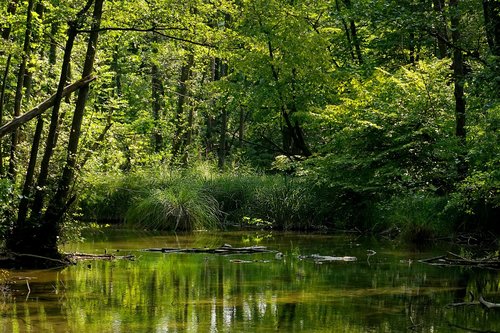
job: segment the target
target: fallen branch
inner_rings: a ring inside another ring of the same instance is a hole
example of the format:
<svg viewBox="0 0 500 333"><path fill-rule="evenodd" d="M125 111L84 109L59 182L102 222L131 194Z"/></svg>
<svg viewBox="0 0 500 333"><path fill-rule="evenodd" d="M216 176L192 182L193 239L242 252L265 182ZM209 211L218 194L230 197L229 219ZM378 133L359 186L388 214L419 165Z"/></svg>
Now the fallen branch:
<svg viewBox="0 0 500 333"><path fill-rule="evenodd" d="M480 296L479 298L479 302L485 307L489 309L496 309L500 308L500 304L498 303L494 303L487 301L482 297L484 296Z"/></svg>
<svg viewBox="0 0 500 333"><path fill-rule="evenodd" d="M67 253L66 255L68 259L73 261L92 260L118 260L116 259L123 260L134 260L135 256L131 255L117 256L110 254L96 254L76 253Z"/></svg>
<svg viewBox="0 0 500 333"><path fill-rule="evenodd" d="M44 101L31 110L13 119L9 122L0 127L0 138L13 131L17 128L25 123L41 114L54 105L56 95L54 94L49 98ZM88 76L77 81L65 87L61 96L64 97L68 95L95 80L97 78L94 76Z"/></svg>
<svg viewBox="0 0 500 333"><path fill-rule="evenodd" d="M443 266L471 266L485 268L496 269L500 269L500 260L498 259L487 258L479 259L468 259L453 253L448 252L449 257L445 255L424 259L419 260L419 262L428 264L432 265Z"/></svg>
<svg viewBox="0 0 500 333"><path fill-rule="evenodd" d="M226 244L218 248L154 248L146 249L143 251L151 252L174 253L209 253L225 255L228 254L248 254L259 253L274 252L276 251L269 250L263 246L239 247L233 247L230 245Z"/></svg>
<svg viewBox="0 0 500 333"><path fill-rule="evenodd" d="M479 301L464 302L452 303L447 305L447 307L456 307L469 306L473 306L480 305L488 309L499 309L500 307L500 303L493 303L485 300L483 296L479 296Z"/></svg>
<svg viewBox="0 0 500 333"><path fill-rule="evenodd" d="M314 260L315 263L332 262L344 262L357 261L357 257L349 256L323 256L316 254L312 254L314 255L304 256L299 256L299 259L310 259Z"/></svg>
<svg viewBox="0 0 500 333"><path fill-rule="evenodd" d="M67 266L71 263L70 262L64 259L60 259L52 258L44 256L36 255L35 254L21 253L9 252L8 255L15 260L17 258L30 258L42 260L47 262L51 262L59 264L63 267Z"/></svg>

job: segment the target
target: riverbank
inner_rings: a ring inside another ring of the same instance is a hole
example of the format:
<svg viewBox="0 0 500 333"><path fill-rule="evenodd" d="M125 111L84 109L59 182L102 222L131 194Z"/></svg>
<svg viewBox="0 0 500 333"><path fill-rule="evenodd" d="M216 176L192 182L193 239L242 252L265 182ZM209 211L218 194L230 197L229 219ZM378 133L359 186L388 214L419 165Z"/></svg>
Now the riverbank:
<svg viewBox="0 0 500 333"><path fill-rule="evenodd" d="M408 241L415 242L447 236L453 233L481 231L481 224L473 224L474 215L466 215L465 208L456 204L456 197L449 195L437 195L423 192L394 194L388 193L386 198L380 193L344 191L312 182L310 178L277 174L237 173L218 173L196 170L186 170L179 172L156 169L136 173L93 176L85 183L79 204L78 219L100 223L123 224L139 229L180 231L199 230L226 230L230 228L252 228L282 230L321 231L346 230L385 235L391 237L399 236Z"/></svg>

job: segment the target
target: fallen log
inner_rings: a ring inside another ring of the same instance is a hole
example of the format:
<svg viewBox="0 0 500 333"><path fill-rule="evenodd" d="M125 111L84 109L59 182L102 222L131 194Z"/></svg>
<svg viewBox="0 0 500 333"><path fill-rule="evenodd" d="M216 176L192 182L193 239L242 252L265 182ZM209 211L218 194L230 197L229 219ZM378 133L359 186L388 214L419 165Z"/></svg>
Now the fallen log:
<svg viewBox="0 0 500 333"><path fill-rule="evenodd" d="M13 131L17 128L25 123L41 114L54 105L56 95L54 94L49 98L44 101L29 111L13 119L7 123L0 127L0 138ZM94 76L88 76L77 81L65 87L61 96L64 97L68 95L95 80L97 78Z"/></svg>
<svg viewBox="0 0 500 333"><path fill-rule="evenodd" d="M76 253L66 253L66 258L74 262L76 261L89 260L134 260L136 256L130 255L118 256L111 254L98 254Z"/></svg>
<svg viewBox="0 0 500 333"><path fill-rule="evenodd" d="M357 257L351 256L324 256L316 254L312 254L314 255L304 256L299 256L299 259L312 259L315 263L334 262L344 262L357 261Z"/></svg>
<svg viewBox="0 0 500 333"><path fill-rule="evenodd" d="M448 255L444 255L425 259L418 260L419 262L438 266L470 266L483 268L496 269L500 269L500 260L498 259L487 258L479 259L468 259L453 253L448 253Z"/></svg>
<svg viewBox="0 0 500 333"><path fill-rule="evenodd" d="M473 306L480 305L488 309L499 309L500 307L500 303L495 303L485 300L483 296L479 296L479 301L464 302L452 303L447 305L447 307L456 307L469 306Z"/></svg>
<svg viewBox="0 0 500 333"><path fill-rule="evenodd" d="M250 254L257 253L276 252L268 249L264 246L237 247L225 244L224 245L218 248L152 248L146 249L143 251L151 252L174 253L208 253L224 255L231 254Z"/></svg>
<svg viewBox="0 0 500 333"><path fill-rule="evenodd" d="M496 309L500 308L500 304L498 303L494 303L487 301L482 297L484 296L480 296L479 298L479 302L485 307L489 309Z"/></svg>

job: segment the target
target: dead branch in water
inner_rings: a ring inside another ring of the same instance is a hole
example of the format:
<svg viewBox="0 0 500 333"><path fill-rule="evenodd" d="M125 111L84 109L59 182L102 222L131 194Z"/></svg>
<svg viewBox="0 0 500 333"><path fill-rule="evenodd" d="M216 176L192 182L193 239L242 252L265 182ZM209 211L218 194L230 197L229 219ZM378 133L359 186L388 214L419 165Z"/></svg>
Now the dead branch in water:
<svg viewBox="0 0 500 333"><path fill-rule="evenodd" d="M486 258L472 259L468 259L454 253L448 252L448 254L430 258L424 259L419 260L419 262L428 264L432 265L443 266L465 266L485 268L494 269L500 269L500 260L497 258L492 258L490 257Z"/></svg>
<svg viewBox="0 0 500 333"><path fill-rule="evenodd" d="M231 254L248 254L261 253L276 252L268 249L264 246L237 247L233 247L229 244L225 244L218 248L152 248L146 249L143 251L151 252L174 253L208 253L224 255Z"/></svg>
<svg viewBox="0 0 500 333"><path fill-rule="evenodd" d="M97 254L77 253L68 253L66 255L68 259L74 262L76 261L91 260L134 260L136 256L130 255L118 256L111 254Z"/></svg>

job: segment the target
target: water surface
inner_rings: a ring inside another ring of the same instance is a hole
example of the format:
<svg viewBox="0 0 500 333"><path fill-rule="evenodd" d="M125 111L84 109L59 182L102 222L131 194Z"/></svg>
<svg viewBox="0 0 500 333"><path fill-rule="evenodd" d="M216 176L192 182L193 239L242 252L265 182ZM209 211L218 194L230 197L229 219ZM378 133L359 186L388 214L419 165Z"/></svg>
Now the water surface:
<svg viewBox="0 0 500 333"><path fill-rule="evenodd" d="M0 287L0 332L287 332L435 332L500 331L500 310L484 310L480 306L449 307L449 303L469 301L471 296L484 295L487 300L500 302L499 274L495 271L466 268L429 266L416 260L446 253L449 249L458 252L468 250L441 244L423 250L401 245L395 242L360 238L350 235L307 235L291 233L258 232L236 233L199 233L187 235L151 234L111 230L89 236L85 242L65 246L63 250L72 252L134 254L137 260L86 261L62 270L1 272L0 281L11 281L10 285ZM235 246L263 245L284 255L274 253L220 256L212 254L154 253L141 251L146 248L165 247L217 247L226 243ZM355 256L358 261L322 263L300 257L313 254L336 256ZM369 258L367 250L372 250L377 253Z"/></svg>

